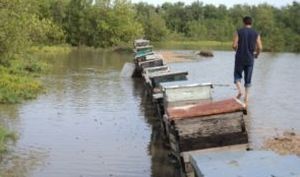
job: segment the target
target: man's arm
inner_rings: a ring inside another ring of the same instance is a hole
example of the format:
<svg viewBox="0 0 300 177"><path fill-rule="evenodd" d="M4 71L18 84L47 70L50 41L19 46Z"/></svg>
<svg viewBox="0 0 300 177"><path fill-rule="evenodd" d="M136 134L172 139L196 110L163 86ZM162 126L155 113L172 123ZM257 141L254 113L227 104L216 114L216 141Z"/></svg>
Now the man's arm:
<svg viewBox="0 0 300 177"><path fill-rule="evenodd" d="M255 58L257 58L262 50L262 44L260 35L258 35L256 42L256 49Z"/></svg>
<svg viewBox="0 0 300 177"><path fill-rule="evenodd" d="M232 48L236 51L238 47L238 36L237 32L235 32L233 41Z"/></svg>

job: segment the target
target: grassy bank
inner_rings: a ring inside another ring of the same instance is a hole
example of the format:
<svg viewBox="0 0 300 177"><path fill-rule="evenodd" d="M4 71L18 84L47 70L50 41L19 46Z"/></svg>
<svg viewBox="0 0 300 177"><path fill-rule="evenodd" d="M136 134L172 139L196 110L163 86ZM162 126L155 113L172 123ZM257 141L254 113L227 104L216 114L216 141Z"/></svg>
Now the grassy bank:
<svg viewBox="0 0 300 177"><path fill-rule="evenodd" d="M44 89L41 83L38 78L41 74L48 70L48 65L42 61L40 57L43 57L43 55L62 54L66 54L70 52L72 48L68 46L63 45L61 46L35 46L30 48L26 53L21 56L18 56L13 59L9 60L9 64L5 65L0 65L0 104L7 104L18 103L24 100L33 99L37 97Z"/></svg>
<svg viewBox="0 0 300 177"><path fill-rule="evenodd" d="M36 78L44 69L46 66L36 61L30 60L31 61L23 60L15 60L11 62L10 66L0 66L0 71L1 75L0 80L0 103L18 103L23 100L36 98L39 93L44 89L41 84Z"/></svg>
<svg viewBox="0 0 300 177"><path fill-rule="evenodd" d="M67 53L71 52L72 48L71 46L64 44L66 45L49 46L42 45L40 46L34 46L29 49L29 52L33 54L34 55L38 55L36 54L40 55L43 54L50 55L65 54L69 54Z"/></svg>
<svg viewBox="0 0 300 177"><path fill-rule="evenodd" d="M14 140L13 141L16 139L16 135L15 134L10 132L4 128L5 127L0 126L0 156L1 158L1 154L2 154L7 151L7 149L6 142L10 140Z"/></svg>
<svg viewBox="0 0 300 177"><path fill-rule="evenodd" d="M153 45L158 49L178 49L197 50L201 50L205 49L214 50L231 50L231 48L232 42L209 41L197 41L183 40L181 41L172 41L154 42Z"/></svg>

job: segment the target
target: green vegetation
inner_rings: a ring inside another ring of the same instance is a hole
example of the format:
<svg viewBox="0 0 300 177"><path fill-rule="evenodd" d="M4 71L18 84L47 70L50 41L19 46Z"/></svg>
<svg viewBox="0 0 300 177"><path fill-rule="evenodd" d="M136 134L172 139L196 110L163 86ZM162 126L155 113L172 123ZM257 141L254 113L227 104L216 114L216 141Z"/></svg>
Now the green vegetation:
<svg viewBox="0 0 300 177"><path fill-rule="evenodd" d="M16 135L13 133L11 133L1 126L0 127L0 158L2 153L6 152L7 148L6 146L6 142L10 140L14 140L16 139Z"/></svg>
<svg viewBox="0 0 300 177"><path fill-rule="evenodd" d="M28 53L31 53L33 55L53 55L64 54L68 54L72 49L73 48L67 45L60 45L50 46L46 45L42 45L40 46L34 46L29 49Z"/></svg>
<svg viewBox="0 0 300 177"><path fill-rule="evenodd" d="M155 6L144 3L133 4L127 0L0 0L0 70L1 74L0 83L0 103L14 103L26 99L35 98L42 89L42 85L35 79L45 67L36 60L32 59L34 54L49 54L66 53L71 50L70 45L79 47L84 46L98 48L110 48L123 51L135 38L143 36L148 39L158 42L157 46L165 48L176 48L197 49L201 48L218 49L230 49L231 42L234 31L242 26L241 20L244 15L251 15L254 19L254 28L260 32L263 40L265 51L285 51L300 52L300 23L298 19L300 10L300 2L295 2L280 9L267 4L263 4L255 6L243 5L238 5L228 8L224 5L217 6L211 5L204 5L200 0L186 6L183 2L171 3L165 3L159 6Z"/></svg>
<svg viewBox="0 0 300 177"><path fill-rule="evenodd" d="M40 82L35 79L41 72L45 70L46 65L37 61L33 60L23 60L19 59L19 60L10 61L11 67L0 66L0 75L1 73L0 82L0 103L17 103L23 100L36 98L39 93L42 92L43 88Z"/></svg>
<svg viewBox="0 0 300 177"><path fill-rule="evenodd" d="M256 6L244 5L236 5L228 9L225 5L215 6L210 4L206 5L199 1L196 1L189 5L185 5L183 2L171 3L165 3L160 6L155 6L144 3L136 4L137 14L137 18L143 25L145 29L145 36L150 39L156 41L165 41L169 40L182 42L185 47L187 43L193 48L197 42L200 47L201 46L199 41L216 41L227 42L232 40L233 34L238 28L242 27L242 17L249 15L253 17L254 21L253 27L261 34L265 51L285 51L300 52L300 27L300 23L298 19L300 10L300 3L295 1L291 4L281 8L277 8L267 4L261 4ZM150 17L156 15L162 18L156 18L156 23L149 22L151 18ZM162 20L165 22L165 26L160 24ZM171 47L175 42L171 42ZM220 49L218 44L216 49ZM153 29L155 33L151 32ZM185 42L187 41L193 41L193 42Z"/></svg>

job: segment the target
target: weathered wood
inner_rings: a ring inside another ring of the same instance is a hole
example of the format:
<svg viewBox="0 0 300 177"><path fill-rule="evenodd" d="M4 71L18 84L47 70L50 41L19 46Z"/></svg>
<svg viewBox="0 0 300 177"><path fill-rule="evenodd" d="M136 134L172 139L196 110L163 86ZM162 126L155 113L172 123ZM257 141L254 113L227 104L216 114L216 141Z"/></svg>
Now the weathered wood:
<svg viewBox="0 0 300 177"><path fill-rule="evenodd" d="M153 48L153 46L149 45L145 46L141 46L135 47L134 51L135 51L136 54L141 54L147 52L151 52Z"/></svg>
<svg viewBox="0 0 300 177"><path fill-rule="evenodd" d="M134 47L146 46L150 44L150 41L148 40L142 39L138 39L134 41Z"/></svg>
<svg viewBox="0 0 300 177"><path fill-rule="evenodd" d="M179 85L167 86L163 87L164 98L164 102L165 108L184 105L200 103L202 101L207 102L207 100L211 100L212 90L212 84L208 83L206 84L197 84Z"/></svg>
<svg viewBox="0 0 300 177"><path fill-rule="evenodd" d="M163 56L159 54L155 53L151 55L147 55L145 59L146 61L149 60L159 59L163 59L164 60Z"/></svg>
<svg viewBox="0 0 300 177"><path fill-rule="evenodd" d="M135 70L135 74L133 74L137 77L141 77L144 69L150 67L161 66L165 65L164 64L162 59L154 59L156 60L151 60L147 61L137 62L135 63L136 67Z"/></svg>
<svg viewBox="0 0 300 177"><path fill-rule="evenodd" d="M190 119L175 120L171 120L165 115L163 120L167 134L174 134L171 136L176 137L181 151L187 151L206 148L237 144L242 144L248 142L247 134L245 128L242 112L236 112L234 113L222 114Z"/></svg>
<svg viewBox="0 0 300 177"><path fill-rule="evenodd" d="M139 61L138 66L142 69L148 68L150 67L163 66L164 64L162 59L155 59L153 60L146 61L140 62Z"/></svg>
<svg viewBox="0 0 300 177"><path fill-rule="evenodd" d="M232 99L228 99L219 101L215 101L203 104L204 103L193 105L189 105L178 107L172 107L167 109L166 111L169 119L189 119L195 117L195 118L208 116L211 115L223 114L240 111L244 111L245 109L244 105L238 100L234 98L230 98Z"/></svg>
<svg viewBox="0 0 300 177"><path fill-rule="evenodd" d="M152 88L152 84L150 78L153 74L154 75L170 72L169 67L164 65L165 66L152 67L144 68L143 71L143 75L142 73L145 82L147 82Z"/></svg>
<svg viewBox="0 0 300 177"><path fill-rule="evenodd" d="M137 63L141 61L146 61L147 57L147 56L156 54L153 52L146 52L148 53L136 54L134 57L134 62Z"/></svg>
<svg viewBox="0 0 300 177"><path fill-rule="evenodd" d="M136 54L136 56L134 60L135 63L138 64L140 62L152 60L159 59L165 60L164 59L162 56L162 55L152 52L147 52L143 54Z"/></svg>
<svg viewBox="0 0 300 177"><path fill-rule="evenodd" d="M193 157L209 153L226 152L245 151L249 148L249 145L247 144L241 144L237 145L233 145L225 146L221 147L204 149L198 150L181 152L180 155L182 160L181 162L182 168L184 168L185 173L189 174L194 175L194 170L191 162Z"/></svg>
<svg viewBox="0 0 300 177"><path fill-rule="evenodd" d="M209 136L217 134L229 133L234 132L238 132L243 131L242 123L243 119L243 113L241 112L235 112L233 113L229 113L225 114L208 116L199 118L200 119L188 119L178 120L171 123L174 125L180 136Z"/></svg>
<svg viewBox="0 0 300 177"><path fill-rule="evenodd" d="M150 74L162 71L168 71L171 69L169 67L165 65L166 66L161 66L153 67L145 68L144 71L145 75L150 75Z"/></svg>
<svg viewBox="0 0 300 177"><path fill-rule="evenodd" d="M216 152L208 153L191 157L191 162L195 170L195 173L200 177L215 177L219 176L226 177L285 177L296 177L300 176L300 158L295 155L289 155L283 156L271 151L236 151L234 152Z"/></svg>
<svg viewBox="0 0 300 177"><path fill-rule="evenodd" d="M135 49L135 54L138 55L146 54L152 52L152 46L145 46L141 47Z"/></svg>
<svg viewBox="0 0 300 177"><path fill-rule="evenodd" d="M152 84L153 88L158 87L161 82L169 82L183 80L187 80L187 78L188 72L166 72L168 73L157 74L149 76L150 79Z"/></svg>
<svg viewBox="0 0 300 177"><path fill-rule="evenodd" d="M204 149L208 148L225 146L230 145L243 144L248 143L248 137L246 132L236 132L234 133L230 133L217 135L213 136L205 137L182 138L180 138L179 143L179 145L181 152L184 151L189 151L193 150Z"/></svg>

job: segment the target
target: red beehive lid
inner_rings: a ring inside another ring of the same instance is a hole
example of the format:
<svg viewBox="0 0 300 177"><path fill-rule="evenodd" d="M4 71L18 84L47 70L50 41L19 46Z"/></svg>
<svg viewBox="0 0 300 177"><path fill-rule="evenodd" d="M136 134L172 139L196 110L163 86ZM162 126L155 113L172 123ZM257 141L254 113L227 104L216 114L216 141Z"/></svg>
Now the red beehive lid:
<svg viewBox="0 0 300 177"><path fill-rule="evenodd" d="M172 107L167 109L167 111L168 119L175 120L188 118L201 117L207 116L214 115L229 113L246 110L245 109L245 107L243 103L242 103L238 100L234 98L230 98L232 99L227 99L225 100L206 103L202 103L193 105L182 106L178 107Z"/></svg>

